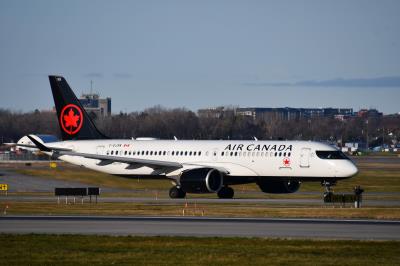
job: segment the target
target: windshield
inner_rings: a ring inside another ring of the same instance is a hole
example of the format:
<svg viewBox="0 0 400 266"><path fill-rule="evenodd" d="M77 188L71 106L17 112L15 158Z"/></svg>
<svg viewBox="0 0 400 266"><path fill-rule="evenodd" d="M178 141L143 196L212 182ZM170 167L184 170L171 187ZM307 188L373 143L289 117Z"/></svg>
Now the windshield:
<svg viewBox="0 0 400 266"><path fill-rule="evenodd" d="M322 159L348 159L348 158L343 152L339 151L316 151L317 156Z"/></svg>

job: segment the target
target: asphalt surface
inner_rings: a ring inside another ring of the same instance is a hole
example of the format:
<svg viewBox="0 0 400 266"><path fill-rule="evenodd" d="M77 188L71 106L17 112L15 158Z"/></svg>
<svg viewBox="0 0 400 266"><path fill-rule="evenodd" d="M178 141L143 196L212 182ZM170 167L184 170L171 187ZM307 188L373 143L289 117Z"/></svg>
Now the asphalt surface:
<svg viewBox="0 0 400 266"><path fill-rule="evenodd" d="M5 169L0 169L0 183L8 184L9 192L50 192L54 193L54 187L83 187L94 186L74 181L59 180L41 177L20 174L14 171ZM112 188L102 188L102 192L112 193L119 192L125 192L131 190L127 190Z"/></svg>
<svg viewBox="0 0 400 266"><path fill-rule="evenodd" d="M31 233L58 234L123 235L156 236L188 236L205 237L209 236L228 237L265 237L288 238L315 238L371 240L400 240L400 221L360 220L305 219L272 219L250 218L219 218L197 217L106 217L84 216L6 216L0 218L0 233L8 233L27 234Z"/></svg>

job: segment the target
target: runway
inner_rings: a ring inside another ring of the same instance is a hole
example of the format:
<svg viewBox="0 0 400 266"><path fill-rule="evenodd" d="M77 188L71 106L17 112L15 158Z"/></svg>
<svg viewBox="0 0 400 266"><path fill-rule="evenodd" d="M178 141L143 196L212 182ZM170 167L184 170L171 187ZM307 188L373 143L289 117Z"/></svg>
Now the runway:
<svg viewBox="0 0 400 266"><path fill-rule="evenodd" d="M353 239L362 240L400 240L400 221L364 220L313 219L276 219L254 218L220 218L198 217L128 217L122 216L118 217L90 216L2 216L0 220L0 233L8 233L27 234L31 233L42 234L81 234L114 235L161 236L187 236L206 237L210 236L225 237L259 237L292 238Z"/></svg>

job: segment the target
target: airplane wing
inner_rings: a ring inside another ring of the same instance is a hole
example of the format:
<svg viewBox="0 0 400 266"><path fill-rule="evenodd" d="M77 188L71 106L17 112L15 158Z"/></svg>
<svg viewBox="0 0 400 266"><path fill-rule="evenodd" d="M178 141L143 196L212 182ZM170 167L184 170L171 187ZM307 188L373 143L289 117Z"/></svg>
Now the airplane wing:
<svg viewBox="0 0 400 266"><path fill-rule="evenodd" d="M139 168L145 166L154 169L168 168L168 170L175 170L183 167L182 164L174 162L154 160L143 159L114 156L103 155L93 154L81 153L69 151L60 151L55 154L61 155L78 156L91 159L96 159L101 161L97 164L102 166L110 164L114 162L126 163L130 165L126 169L132 169Z"/></svg>
<svg viewBox="0 0 400 266"><path fill-rule="evenodd" d="M97 165L103 166L111 164L115 162L124 163L128 164L127 169L134 169L146 166L153 169L158 172L171 172L178 169L183 168L182 164L174 162L166 161L152 160L135 158L131 158L116 156L103 155L95 154L83 153L75 152L70 149L58 148L46 146L35 139L32 136L28 135L28 138L37 146L34 146L38 148L42 151L47 152L53 152L53 156L61 156L65 155L72 156L77 156L92 159L101 160Z"/></svg>
<svg viewBox="0 0 400 266"><path fill-rule="evenodd" d="M148 167L153 169L155 174L159 174L163 173L168 174L180 169L191 169L195 168L210 167L206 165L185 163L183 164L176 162L144 159L105 155L85 153L75 152L70 149L60 148L47 146L39 142L28 134L28 138L42 151L47 152L52 152L54 156L58 157L63 155L72 156L83 157L85 158L98 160L100 161L96 164L100 166L105 166L116 162L128 164L125 169L136 169L142 167ZM229 175L230 171L223 167L218 167L212 166L216 169L223 173Z"/></svg>
<svg viewBox="0 0 400 266"><path fill-rule="evenodd" d="M55 151L73 151L70 149L64 148L60 148L48 146L45 146L39 142L37 143L44 147L43 148L43 149L41 148L37 145L21 144L15 143L11 143L7 144L7 146L12 147L16 146L17 147L34 148L38 149L42 151L48 152Z"/></svg>

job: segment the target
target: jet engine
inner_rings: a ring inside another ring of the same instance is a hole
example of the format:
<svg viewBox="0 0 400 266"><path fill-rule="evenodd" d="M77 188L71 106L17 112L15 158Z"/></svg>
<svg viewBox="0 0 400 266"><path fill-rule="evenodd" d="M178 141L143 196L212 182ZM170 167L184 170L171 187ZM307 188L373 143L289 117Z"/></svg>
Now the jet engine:
<svg viewBox="0 0 400 266"><path fill-rule="evenodd" d="M183 191L190 193L214 193L219 191L223 185L223 176L221 172L216 169L212 168L198 168L194 169L183 171L180 177L180 186Z"/></svg>
<svg viewBox="0 0 400 266"><path fill-rule="evenodd" d="M298 181L284 180L258 180L257 184L264 193L280 194L287 193L293 193L297 191L300 187L300 182Z"/></svg>

